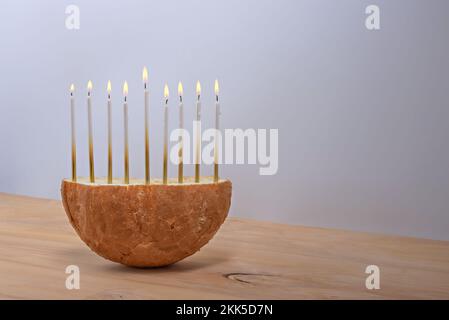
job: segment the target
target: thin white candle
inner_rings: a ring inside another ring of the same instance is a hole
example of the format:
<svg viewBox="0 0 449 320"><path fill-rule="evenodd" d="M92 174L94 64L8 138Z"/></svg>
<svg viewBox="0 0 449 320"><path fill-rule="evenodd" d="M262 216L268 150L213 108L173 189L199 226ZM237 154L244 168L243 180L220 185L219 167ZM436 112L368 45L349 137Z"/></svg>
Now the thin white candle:
<svg viewBox="0 0 449 320"><path fill-rule="evenodd" d="M89 158L90 178L90 182L93 183L95 182L94 165L94 159L93 142L93 138L92 117L92 106L91 102L92 88L93 86L91 81L89 79L87 88L88 90L87 102L88 108L88 134L89 154Z"/></svg>
<svg viewBox="0 0 449 320"><path fill-rule="evenodd" d="M164 89L164 101L165 99L164 108L164 140L163 159L163 184L167 184L168 182L168 106L169 90L167 84L165 84Z"/></svg>
<svg viewBox="0 0 449 320"><path fill-rule="evenodd" d="M178 173L178 183L183 183L183 133L184 121L183 100L183 87L181 82L179 82L178 85L179 107L179 124L180 134L178 144L179 142L179 151L178 158L179 156Z"/></svg>
<svg viewBox="0 0 449 320"><path fill-rule="evenodd" d="M74 84L71 84L70 89L70 98L71 120L71 139L72 167L72 181L76 182L77 178L76 165L76 142L75 121L75 102L74 93L75 89Z"/></svg>
<svg viewBox="0 0 449 320"><path fill-rule="evenodd" d="M196 104L196 134L197 132L196 141L195 163L195 182L198 183L200 182L200 172L201 152L201 131L200 133L201 124L200 126L201 120L201 103L200 99L201 93L201 86L199 81L197 81L196 88L197 101Z"/></svg>
<svg viewBox="0 0 449 320"><path fill-rule="evenodd" d="M128 90L128 85L126 81L125 82L123 88L124 102L123 107L124 105L124 180L125 184L129 184L129 155L128 134L128 104L127 100Z"/></svg>
<svg viewBox="0 0 449 320"><path fill-rule="evenodd" d="M218 80L215 80L214 88L216 100L215 103L215 135L214 156L214 182L218 182L219 178L219 146L218 134L219 130L220 105L218 95L219 97L219 87Z"/></svg>
<svg viewBox="0 0 449 320"><path fill-rule="evenodd" d="M112 172L112 114L111 93L111 83L109 80L107 86L108 98L107 102L108 124L108 184L112 184L113 177Z"/></svg>
<svg viewBox="0 0 449 320"><path fill-rule="evenodd" d="M146 67L144 67L142 75L143 82L144 88L144 111L145 139L145 183L148 184L150 183L150 164L149 141L149 102L148 79L148 72Z"/></svg>

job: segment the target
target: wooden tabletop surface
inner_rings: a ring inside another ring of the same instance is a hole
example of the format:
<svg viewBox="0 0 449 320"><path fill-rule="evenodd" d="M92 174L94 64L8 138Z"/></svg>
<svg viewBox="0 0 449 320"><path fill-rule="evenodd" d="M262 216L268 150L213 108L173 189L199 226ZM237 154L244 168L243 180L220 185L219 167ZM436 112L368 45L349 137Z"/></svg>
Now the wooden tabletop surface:
<svg viewBox="0 0 449 320"><path fill-rule="evenodd" d="M80 240L71 227L59 201L0 194L0 299L254 299L425 299L449 299L449 242L362 233L338 230L286 225L236 218L228 218L213 240L198 253L169 267L153 269L143 269L131 268L110 262L96 255ZM368 290L365 285L366 277L365 269L369 265L377 265L380 269L380 289ZM65 272L68 265L77 265L80 271L80 290L68 290L65 285L68 276Z"/></svg>

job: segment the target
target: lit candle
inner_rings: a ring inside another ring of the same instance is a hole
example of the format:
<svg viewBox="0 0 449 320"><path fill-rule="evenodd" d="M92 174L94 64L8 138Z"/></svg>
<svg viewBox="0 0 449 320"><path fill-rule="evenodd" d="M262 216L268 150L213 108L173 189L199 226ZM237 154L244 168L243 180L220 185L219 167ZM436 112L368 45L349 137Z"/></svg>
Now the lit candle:
<svg viewBox="0 0 449 320"><path fill-rule="evenodd" d="M94 165L94 159L93 142L93 138L92 117L92 108L91 101L92 87L92 83L89 79L87 87L88 91L87 101L88 107L88 134L89 154L89 158L90 178L90 182L93 183L95 182Z"/></svg>
<svg viewBox="0 0 449 320"><path fill-rule="evenodd" d="M112 185L112 178L113 180L112 173L112 115L111 94L111 83L109 80L107 85L108 99L107 103L108 121L108 183Z"/></svg>
<svg viewBox="0 0 449 320"><path fill-rule="evenodd" d="M125 82L123 87L124 103L124 155L124 180L125 184L129 184L129 156L128 137L128 105L127 101L128 89L128 85L126 81Z"/></svg>
<svg viewBox="0 0 449 320"><path fill-rule="evenodd" d="M168 104L169 90L167 84L165 84L164 89L164 97L165 101L164 108L164 139L163 160L163 184L167 184L168 180L168 174L167 176L168 166Z"/></svg>
<svg viewBox="0 0 449 320"><path fill-rule="evenodd" d="M76 182L77 178L76 167L76 145L75 124L75 108L74 95L74 91L75 89L74 84L71 84L70 89L70 97L71 119L71 128L72 160L72 181Z"/></svg>
<svg viewBox="0 0 449 320"><path fill-rule="evenodd" d="M216 100L215 103L215 130L216 128L215 135L214 157L214 182L218 182L219 178L219 166L218 162L219 156L219 143L218 139L219 125L220 107L218 95L219 95L219 87L218 80L215 80L214 88Z"/></svg>
<svg viewBox="0 0 449 320"><path fill-rule="evenodd" d="M179 138L179 151L178 158L179 156L178 173L178 183L183 183L183 130L184 117L183 110L183 87L181 82L178 83L179 106L179 129L181 130Z"/></svg>
<svg viewBox="0 0 449 320"><path fill-rule="evenodd" d="M201 135L200 131L201 127L200 123L201 121L201 104L200 100L201 90L201 86L199 81L197 81L196 88L197 101L196 104L196 134L197 132L196 141L195 163L195 182L199 183L200 181L200 171L201 151Z"/></svg>
<svg viewBox="0 0 449 320"><path fill-rule="evenodd" d="M144 118L145 130L145 183L148 184L150 183L150 168L149 145L149 103L148 80L148 72L146 67L144 67L142 74L143 83L144 87L144 114L145 120Z"/></svg>

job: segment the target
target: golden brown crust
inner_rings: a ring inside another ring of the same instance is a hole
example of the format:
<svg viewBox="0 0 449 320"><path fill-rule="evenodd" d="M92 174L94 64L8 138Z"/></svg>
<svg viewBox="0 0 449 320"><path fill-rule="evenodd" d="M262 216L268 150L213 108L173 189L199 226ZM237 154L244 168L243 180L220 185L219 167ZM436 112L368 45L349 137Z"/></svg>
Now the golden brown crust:
<svg viewBox="0 0 449 320"><path fill-rule="evenodd" d="M205 177L206 183L196 184L192 183L163 185L157 182L147 185L135 182L128 185L76 182L63 179L61 190L63 205L73 227L82 240L96 253L107 259L127 265L141 267L152 267L169 265L195 253L212 238L226 218L230 207L232 188L230 180L224 180L214 183Z"/></svg>

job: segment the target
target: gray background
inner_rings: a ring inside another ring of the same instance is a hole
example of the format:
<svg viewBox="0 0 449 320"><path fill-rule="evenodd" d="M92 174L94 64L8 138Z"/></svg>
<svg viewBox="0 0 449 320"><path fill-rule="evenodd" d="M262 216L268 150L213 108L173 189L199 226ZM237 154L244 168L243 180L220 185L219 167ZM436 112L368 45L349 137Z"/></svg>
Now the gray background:
<svg viewBox="0 0 449 320"><path fill-rule="evenodd" d="M144 64L149 68L152 111L152 172L161 173L162 90L165 80L174 94L179 79L185 84L186 122L193 120L195 80L201 80L203 87L205 126L213 124L212 84L216 76L221 80L223 125L228 128L278 128L280 136L279 151L280 168L276 176L259 176L256 165L225 166L222 173L235 183L231 215L281 222L445 239L449 239L449 122L448 1L146 1L1 1L0 20L0 151L0 192L59 199L59 180L70 175L70 148L68 88L72 81L77 86L78 148L79 175L88 175L85 99L85 86L90 78L94 84L94 124L97 175L106 175L105 87L108 79L112 80L114 107L114 172L122 176L122 149L121 86L125 79L130 84L131 175L143 177L143 144L141 70ZM381 8L381 30L373 32L365 28L365 6L376 3ZM81 8L81 29L73 32L65 28L65 6L74 3ZM178 120L172 115L170 124L173 128ZM175 169L172 165L169 172L175 176Z"/></svg>

